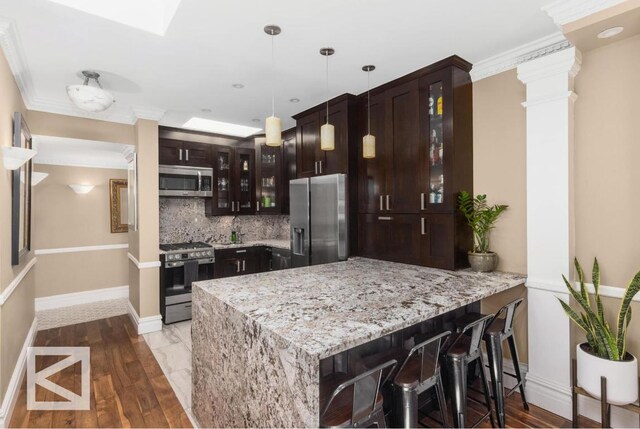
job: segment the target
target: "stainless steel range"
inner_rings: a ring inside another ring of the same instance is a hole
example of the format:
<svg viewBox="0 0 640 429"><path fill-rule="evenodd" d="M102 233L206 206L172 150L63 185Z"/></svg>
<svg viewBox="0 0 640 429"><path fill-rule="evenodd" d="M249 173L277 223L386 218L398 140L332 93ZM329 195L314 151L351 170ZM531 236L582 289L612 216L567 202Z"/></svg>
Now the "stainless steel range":
<svg viewBox="0 0 640 429"><path fill-rule="evenodd" d="M211 245L201 242L190 242L188 243L164 244L159 246L164 253L160 255L161 264L160 277L160 308L164 323L168 324L191 319L191 290L193 282L198 281L212 279L214 274L214 251Z"/></svg>

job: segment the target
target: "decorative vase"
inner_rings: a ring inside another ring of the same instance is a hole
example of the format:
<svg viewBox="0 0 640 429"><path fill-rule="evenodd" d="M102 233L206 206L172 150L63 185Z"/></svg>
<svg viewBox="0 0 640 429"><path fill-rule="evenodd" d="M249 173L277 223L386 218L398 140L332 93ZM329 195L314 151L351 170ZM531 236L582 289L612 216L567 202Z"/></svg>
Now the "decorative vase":
<svg viewBox="0 0 640 429"><path fill-rule="evenodd" d="M478 272L491 272L495 270L497 266L498 260L498 256L495 252L479 253L468 251L468 259L472 270Z"/></svg>
<svg viewBox="0 0 640 429"><path fill-rule="evenodd" d="M638 398L638 366L637 359L628 352L628 360L616 361L601 358L591 353L588 343L584 343L576 345L577 370L577 384L594 397L599 399L601 396L601 377L604 376L607 380L607 400L610 404L619 405L623 405L634 403Z"/></svg>

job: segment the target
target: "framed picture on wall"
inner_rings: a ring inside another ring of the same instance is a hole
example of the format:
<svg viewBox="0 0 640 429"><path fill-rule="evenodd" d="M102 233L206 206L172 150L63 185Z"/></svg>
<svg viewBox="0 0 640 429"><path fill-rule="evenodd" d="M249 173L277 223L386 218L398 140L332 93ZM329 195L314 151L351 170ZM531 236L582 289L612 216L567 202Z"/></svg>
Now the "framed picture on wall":
<svg viewBox="0 0 640 429"><path fill-rule="evenodd" d="M21 259L31 250L31 193L32 171L32 160L30 160L12 173L12 202L11 261L12 265L19 265ZM14 112L13 146L32 149L32 138L29 129L20 112Z"/></svg>
<svg viewBox="0 0 640 429"><path fill-rule="evenodd" d="M109 183L110 195L110 213L111 233L123 233L128 232L128 223L129 219L128 214L128 183L127 179L110 179Z"/></svg>

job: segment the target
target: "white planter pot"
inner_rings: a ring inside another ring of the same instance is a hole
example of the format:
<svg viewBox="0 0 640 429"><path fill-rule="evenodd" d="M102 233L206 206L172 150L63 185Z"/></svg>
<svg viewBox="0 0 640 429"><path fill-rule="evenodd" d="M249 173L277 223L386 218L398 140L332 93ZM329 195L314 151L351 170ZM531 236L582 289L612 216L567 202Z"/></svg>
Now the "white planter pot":
<svg viewBox="0 0 640 429"><path fill-rule="evenodd" d="M585 343L577 345L576 349L577 365L577 384L598 400L601 396L601 375L607 379L607 399L609 403L616 405L623 405L635 402L638 398L638 365L637 360L634 355L632 360L622 361L613 361L601 358L587 352L581 347Z"/></svg>

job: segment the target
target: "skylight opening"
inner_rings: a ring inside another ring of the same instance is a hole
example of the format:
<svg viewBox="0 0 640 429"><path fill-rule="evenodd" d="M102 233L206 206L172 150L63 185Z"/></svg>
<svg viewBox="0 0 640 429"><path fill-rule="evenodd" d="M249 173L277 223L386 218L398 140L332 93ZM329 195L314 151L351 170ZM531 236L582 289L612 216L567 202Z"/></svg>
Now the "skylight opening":
<svg viewBox="0 0 640 429"><path fill-rule="evenodd" d="M49 0L55 3L112 21L158 35L164 36L176 12L181 0L77 0Z"/></svg>
<svg viewBox="0 0 640 429"><path fill-rule="evenodd" d="M250 127L237 124L217 121L203 118L194 117L183 124L184 128L220 134L245 138L262 130L261 128Z"/></svg>

